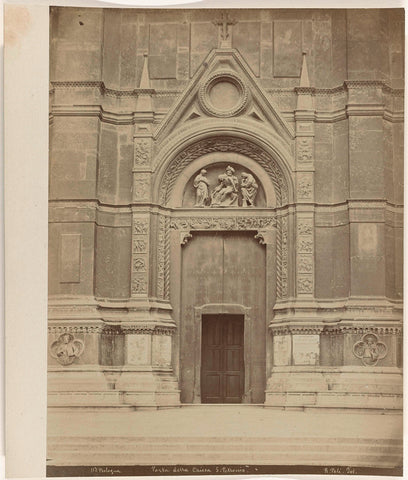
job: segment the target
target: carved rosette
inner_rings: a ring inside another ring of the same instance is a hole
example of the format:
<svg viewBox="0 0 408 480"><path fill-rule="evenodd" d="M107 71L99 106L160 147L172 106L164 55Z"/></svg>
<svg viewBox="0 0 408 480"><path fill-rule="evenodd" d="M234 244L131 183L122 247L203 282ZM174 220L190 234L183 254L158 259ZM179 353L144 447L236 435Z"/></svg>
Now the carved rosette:
<svg viewBox="0 0 408 480"><path fill-rule="evenodd" d="M297 272L297 294L301 294L312 295L314 292L314 238L313 217L309 217L299 216L297 223L297 257L296 262Z"/></svg>
<svg viewBox="0 0 408 480"><path fill-rule="evenodd" d="M133 214L132 225L132 261L131 284L131 296L138 296L147 294L148 290L148 277L149 265L148 263L149 257L148 253L149 249L149 218L138 214Z"/></svg>

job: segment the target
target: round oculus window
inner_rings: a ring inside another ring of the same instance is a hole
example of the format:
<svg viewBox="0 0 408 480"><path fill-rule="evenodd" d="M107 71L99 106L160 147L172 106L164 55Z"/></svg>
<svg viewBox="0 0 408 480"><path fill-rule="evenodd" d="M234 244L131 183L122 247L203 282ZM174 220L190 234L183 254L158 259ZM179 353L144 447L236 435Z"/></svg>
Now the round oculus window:
<svg viewBox="0 0 408 480"><path fill-rule="evenodd" d="M248 97L247 89L241 80L235 75L229 72L220 72L212 76L200 87L199 96L201 105L206 113L217 116L232 116L238 114L245 108Z"/></svg>

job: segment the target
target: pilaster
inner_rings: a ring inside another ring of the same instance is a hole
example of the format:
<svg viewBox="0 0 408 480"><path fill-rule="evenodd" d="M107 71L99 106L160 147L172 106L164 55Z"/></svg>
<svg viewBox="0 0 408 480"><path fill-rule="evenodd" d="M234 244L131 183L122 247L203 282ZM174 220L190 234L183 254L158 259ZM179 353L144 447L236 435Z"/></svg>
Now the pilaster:
<svg viewBox="0 0 408 480"><path fill-rule="evenodd" d="M314 138L314 120L315 116L312 92L310 86L305 52L304 51L300 86L297 90L298 99L295 113L296 129L296 247L296 297L303 300L309 300L314 298L314 285L315 257L314 234Z"/></svg>

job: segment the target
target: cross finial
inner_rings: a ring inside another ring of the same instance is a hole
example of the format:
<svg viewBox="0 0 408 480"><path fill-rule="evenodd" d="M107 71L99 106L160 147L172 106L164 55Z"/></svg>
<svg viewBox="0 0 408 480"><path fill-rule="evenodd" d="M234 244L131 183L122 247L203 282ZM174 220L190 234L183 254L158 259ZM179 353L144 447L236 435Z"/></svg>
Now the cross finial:
<svg viewBox="0 0 408 480"><path fill-rule="evenodd" d="M220 19L213 22L215 25L220 27L220 39L219 48L232 48L232 39L228 27L236 24L238 22L234 19L230 19L227 12L222 12Z"/></svg>

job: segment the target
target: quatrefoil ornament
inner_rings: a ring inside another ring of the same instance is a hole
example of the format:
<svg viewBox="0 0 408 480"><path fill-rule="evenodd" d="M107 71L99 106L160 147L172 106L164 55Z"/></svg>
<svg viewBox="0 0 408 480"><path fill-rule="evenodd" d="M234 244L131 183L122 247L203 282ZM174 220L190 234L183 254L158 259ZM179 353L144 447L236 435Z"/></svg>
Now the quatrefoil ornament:
<svg viewBox="0 0 408 480"><path fill-rule="evenodd" d="M50 348L50 352L51 356L57 360L60 364L66 366L71 364L83 353L84 347L84 343L78 339L74 339L73 335L68 333L64 333L59 337L57 341L53 342Z"/></svg>
<svg viewBox="0 0 408 480"><path fill-rule="evenodd" d="M388 350L386 344L378 340L377 335L371 333L367 333L362 337L360 341L356 342L353 347L353 352L356 357L360 359L365 366L373 366L377 365L378 361L384 358L387 354Z"/></svg>

